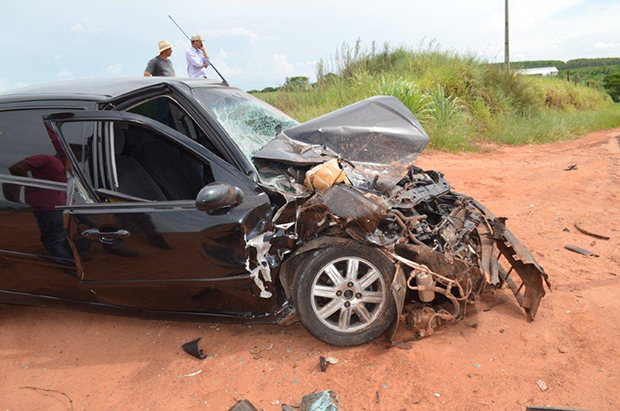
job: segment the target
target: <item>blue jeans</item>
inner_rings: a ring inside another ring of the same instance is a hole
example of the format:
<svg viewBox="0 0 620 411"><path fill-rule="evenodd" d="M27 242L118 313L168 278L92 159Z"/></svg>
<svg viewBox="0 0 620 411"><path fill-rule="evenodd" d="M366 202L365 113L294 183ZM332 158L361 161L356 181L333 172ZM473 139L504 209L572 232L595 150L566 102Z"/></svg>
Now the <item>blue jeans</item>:
<svg viewBox="0 0 620 411"><path fill-rule="evenodd" d="M66 232L63 226L63 215L62 211L56 210L51 211L36 211L34 212L41 235L40 240L43 245L52 256L73 260L74 256L66 237Z"/></svg>

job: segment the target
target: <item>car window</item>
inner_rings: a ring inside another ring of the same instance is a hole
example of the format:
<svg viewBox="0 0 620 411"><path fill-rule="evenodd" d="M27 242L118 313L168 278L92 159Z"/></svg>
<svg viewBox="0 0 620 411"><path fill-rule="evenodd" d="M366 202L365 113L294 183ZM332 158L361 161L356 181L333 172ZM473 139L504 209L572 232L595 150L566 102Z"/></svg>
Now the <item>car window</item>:
<svg viewBox="0 0 620 411"><path fill-rule="evenodd" d="M192 91L197 98L213 115L241 150L251 163L253 154L276 136L276 129L285 130L300 123L270 105L242 91L233 89L205 88L197 88Z"/></svg>
<svg viewBox="0 0 620 411"><path fill-rule="evenodd" d="M42 117L53 113L70 111L75 109L59 108L16 110L0 111L0 148L0 174L11 175L11 168L18 163L33 158L32 162L50 157L58 157L58 142L52 141L46 130ZM80 152L80 164L86 164L82 149L89 135L92 135L92 124L76 125L67 126L65 131L67 140L71 148ZM33 177L32 172L28 172L28 176Z"/></svg>
<svg viewBox="0 0 620 411"><path fill-rule="evenodd" d="M129 112L141 115L162 123L188 137L198 142L215 154L226 161L224 157L213 144L211 140L185 110L172 99L164 96L145 101L127 110Z"/></svg>
<svg viewBox="0 0 620 411"><path fill-rule="evenodd" d="M138 125L120 122L108 123L105 151L109 155L105 159L109 178L107 182L109 189L137 198L154 201L195 200L198 193L204 186L214 181L210 165L179 144L170 139L147 128Z"/></svg>

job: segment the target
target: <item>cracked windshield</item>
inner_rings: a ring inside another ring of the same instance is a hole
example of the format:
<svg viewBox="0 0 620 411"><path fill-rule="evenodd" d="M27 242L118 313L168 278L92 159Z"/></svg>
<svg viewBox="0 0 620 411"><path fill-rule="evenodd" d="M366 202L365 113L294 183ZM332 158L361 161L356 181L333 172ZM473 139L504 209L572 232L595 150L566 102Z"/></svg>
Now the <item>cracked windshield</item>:
<svg viewBox="0 0 620 411"><path fill-rule="evenodd" d="M281 127L283 131L300 123L275 108L241 91L232 89L204 89L193 89L194 95L209 109L250 161L254 153L269 142L277 135L276 128Z"/></svg>

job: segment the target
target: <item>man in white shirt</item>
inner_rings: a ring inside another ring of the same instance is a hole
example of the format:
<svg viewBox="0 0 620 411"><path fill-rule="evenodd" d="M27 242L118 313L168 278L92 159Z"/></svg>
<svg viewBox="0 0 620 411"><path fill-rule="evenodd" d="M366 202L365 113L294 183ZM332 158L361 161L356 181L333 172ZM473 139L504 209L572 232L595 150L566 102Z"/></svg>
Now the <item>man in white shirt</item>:
<svg viewBox="0 0 620 411"><path fill-rule="evenodd" d="M206 71L209 64L209 57L205 50L203 43L203 39L198 35L191 36L191 46L186 52L187 69L189 77L196 78L206 78Z"/></svg>

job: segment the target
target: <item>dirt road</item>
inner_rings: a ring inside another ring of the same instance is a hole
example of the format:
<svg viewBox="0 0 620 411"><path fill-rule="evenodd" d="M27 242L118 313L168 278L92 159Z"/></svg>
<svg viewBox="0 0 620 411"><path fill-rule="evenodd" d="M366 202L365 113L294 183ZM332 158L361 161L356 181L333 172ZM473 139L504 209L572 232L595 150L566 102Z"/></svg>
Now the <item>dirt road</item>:
<svg viewBox="0 0 620 411"><path fill-rule="evenodd" d="M592 134L577 141L542 146L504 147L477 154L453 155L442 153L424 154L418 164L424 168L442 170L456 189L479 199L498 215L508 217L508 225L546 268L554 288L544 299L535 322L528 324L508 290L486 295L463 322L442 327L436 334L413 344L412 350L386 349L384 340L347 350L328 346L311 337L300 327L222 325L141 320L50 309L6 306L0 307L0 410L59 409L91 409L227 409L238 399L249 399L259 408L278 411L283 403L298 405L303 394L328 388L337 392L342 409L506 409L523 410L528 403L602 410L620 409L620 148L620 129ZM209 357L201 362L181 352L180 345L199 336ZM589 230L610 236L610 241L596 240L574 230L576 220ZM338 357L339 362L323 374L318 369L318 355ZM585 257L563 249L569 243L596 251L601 257ZM266 347L258 359L249 351L255 346ZM543 380L549 388L542 392L536 381ZM563 171L572 164L578 164L578 170ZM36 387L59 392L34 390L22 387Z"/></svg>

